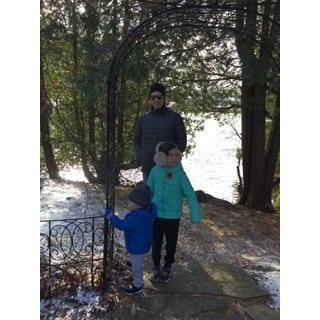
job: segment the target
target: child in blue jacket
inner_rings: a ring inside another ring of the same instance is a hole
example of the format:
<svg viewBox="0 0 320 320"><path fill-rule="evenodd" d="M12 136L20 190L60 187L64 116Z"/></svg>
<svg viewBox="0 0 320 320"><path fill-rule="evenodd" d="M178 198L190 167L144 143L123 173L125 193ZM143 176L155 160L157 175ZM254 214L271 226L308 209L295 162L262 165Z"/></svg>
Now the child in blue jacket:
<svg viewBox="0 0 320 320"><path fill-rule="evenodd" d="M143 290L143 271L145 258L151 247L153 232L153 225L156 215L156 207L152 202L151 204L152 194L150 188L146 185L141 184L135 187L128 195L128 207L130 211L124 219L120 219L111 212L107 211L106 216L109 220L112 226L120 230L124 231L126 249L129 254L132 267L132 272L134 280L132 286L128 288L124 288L124 292L129 295L137 294Z"/></svg>
<svg viewBox="0 0 320 320"><path fill-rule="evenodd" d="M157 206L157 217L154 223L153 241L152 248L152 255L154 266L151 280L165 283L169 281L171 273L171 266L174 261L178 237L179 225L180 219L182 215L182 206L183 198L186 198L190 211L191 219L191 223L195 225L199 224L201 220L201 215L197 198L193 188L182 166L181 161L182 155L176 144L169 142L160 142L156 148L156 154L154 160L157 165L152 169L148 178L147 182L153 194L153 201ZM166 239L166 253L164 266L161 271L160 265L161 255L161 251L164 235Z"/></svg>

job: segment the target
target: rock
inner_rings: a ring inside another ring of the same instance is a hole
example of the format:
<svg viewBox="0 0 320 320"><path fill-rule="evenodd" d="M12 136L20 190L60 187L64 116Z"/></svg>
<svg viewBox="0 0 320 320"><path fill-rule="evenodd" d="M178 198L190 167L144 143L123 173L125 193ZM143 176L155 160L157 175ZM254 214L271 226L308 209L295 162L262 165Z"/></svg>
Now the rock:
<svg viewBox="0 0 320 320"><path fill-rule="evenodd" d="M205 203L210 204L221 207L234 208L235 206L231 203L225 200L213 197L212 195L208 194L201 190L200 190L195 191L195 192L199 202L201 203Z"/></svg>

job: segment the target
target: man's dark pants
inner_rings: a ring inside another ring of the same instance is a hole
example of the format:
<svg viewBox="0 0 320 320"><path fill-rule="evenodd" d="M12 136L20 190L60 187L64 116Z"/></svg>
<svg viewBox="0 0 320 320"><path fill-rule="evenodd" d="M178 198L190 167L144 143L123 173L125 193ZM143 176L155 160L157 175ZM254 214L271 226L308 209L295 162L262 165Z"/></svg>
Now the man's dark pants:
<svg viewBox="0 0 320 320"><path fill-rule="evenodd" d="M146 184L147 184L148 177L150 173L151 170L147 171L142 171L143 177L143 183Z"/></svg>

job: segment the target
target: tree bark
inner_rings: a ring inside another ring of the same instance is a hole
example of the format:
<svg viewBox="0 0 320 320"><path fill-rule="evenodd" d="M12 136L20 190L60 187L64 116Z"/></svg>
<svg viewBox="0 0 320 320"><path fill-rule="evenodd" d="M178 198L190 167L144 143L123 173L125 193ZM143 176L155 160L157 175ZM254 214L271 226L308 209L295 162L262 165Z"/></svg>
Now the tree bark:
<svg viewBox="0 0 320 320"><path fill-rule="evenodd" d="M266 87L263 85L255 84L247 87L244 81L242 89L242 146L243 168L243 191L239 201L239 204L252 208L263 210L266 210L265 195L264 196L265 189L265 134L265 114L266 92Z"/></svg>
<svg viewBox="0 0 320 320"><path fill-rule="evenodd" d="M252 122L251 153L250 187L250 190L247 201L247 206L250 208L265 210L264 182L265 178L265 122L266 86L257 83L254 87L254 102L253 117L251 118Z"/></svg>
<svg viewBox="0 0 320 320"><path fill-rule="evenodd" d="M47 168L50 179L58 180L62 178L59 175L59 170L55 160L53 149L51 142L49 122L50 110L50 106L47 101L47 97L45 83L42 57L40 54L40 124L41 144L43 149L46 167Z"/></svg>
<svg viewBox="0 0 320 320"><path fill-rule="evenodd" d="M125 109L127 104L127 99L128 89L126 77L126 69L123 65L122 70L120 77L120 95L118 103L117 118L117 123L116 134L117 140L116 159L116 169L115 167L116 175L116 183L119 183L120 168L121 168L124 161L125 155L124 126L125 113ZM128 31L130 23L130 19L129 15L130 13L129 6L129 2L130 1L126 0L124 4L124 8L123 29L122 35L124 38ZM114 31L116 35L117 30L115 25Z"/></svg>
<svg viewBox="0 0 320 320"><path fill-rule="evenodd" d="M253 135L252 121L253 115L253 104L252 102L254 93L253 92L253 87L248 86L245 79L244 79L242 83L241 94L241 103L242 107L241 111L242 133L242 152L243 174L243 188L241 196L239 200L239 204L245 206L249 195L250 188L251 166L252 135Z"/></svg>
<svg viewBox="0 0 320 320"><path fill-rule="evenodd" d="M241 11L237 13L236 23L239 33L236 37L236 45L238 53L243 65L242 72L241 103L242 129L243 184L243 190L239 202L242 205L264 211L271 211L271 195L274 172L276 165L279 144L277 138L278 123L276 117L267 156L265 149L266 98L267 92L267 74L270 67L271 56L266 54L265 48L258 47L254 40L258 35L256 9L257 11L257 1L253 0L244 1L240 0L239 3L247 5L251 12L245 12ZM262 34L263 45L272 51L273 43L268 35L274 31L274 26L270 27L269 22L264 20L261 32ZM271 8L270 1L267 1L264 8L265 14L269 15ZM260 52L259 58L256 56Z"/></svg>
<svg viewBox="0 0 320 320"><path fill-rule="evenodd" d="M83 115L81 110L80 105L78 94L78 89L75 83L73 90L73 99L75 119L76 121L78 139L80 140L80 146L79 144L80 149L81 163L84 174L88 181L92 183L96 183L97 181L96 177L92 174L89 168L87 152L86 147L84 126L83 119ZM73 58L73 72L74 82L76 82L78 78L79 71L78 64L78 54L77 50L78 44L78 29L76 7L76 1L73 1L72 12L72 20L73 36L72 40Z"/></svg>
<svg viewBox="0 0 320 320"><path fill-rule="evenodd" d="M46 167L47 168L50 179L59 180L62 178L59 175L59 170L54 157L53 148L50 140L50 136L49 121L47 115L46 115L42 112L41 111L40 120L41 140L41 144L43 149Z"/></svg>
<svg viewBox="0 0 320 320"><path fill-rule="evenodd" d="M96 113L97 95L96 91L98 86L96 76L98 62L97 58L96 35L99 25L99 16L97 12L97 5L96 1L86 2L86 10L85 27L86 37L84 43L84 47L86 52L85 67L87 75L87 81L84 93L85 97L84 102L88 111L88 144L87 151L98 178L99 182L103 180L103 175L104 171L101 167L102 163L98 159L96 147Z"/></svg>
<svg viewBox="0 0 320 320"><path fill-rule="evenodd" d="M272 204L272 190L277 184L274 183L274 176L280 150L280 96L278 93L276 104L277 104L276 109L276 113L275 117L273 121L273 126L270 135L266 158L266 163L265 186L265 192L264 190L266 206L271 210L269 211L275 211Z"/></svg>

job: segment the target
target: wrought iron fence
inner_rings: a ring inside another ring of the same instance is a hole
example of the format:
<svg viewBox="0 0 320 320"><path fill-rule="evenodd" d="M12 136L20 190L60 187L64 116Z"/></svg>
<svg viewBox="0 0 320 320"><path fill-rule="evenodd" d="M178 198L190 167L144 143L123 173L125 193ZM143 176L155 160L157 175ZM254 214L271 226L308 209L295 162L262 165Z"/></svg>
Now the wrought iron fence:
<svg viewBox="0 0 320 320"><path fill-rule="evenodd" d="M69 292L79 287L83 287L100 288L103 283L104 256L105 234L105 220L103 216L96 216L82 218L53 220L41 220L40 244L41 296L48 297L65 292Z"/></svg>

